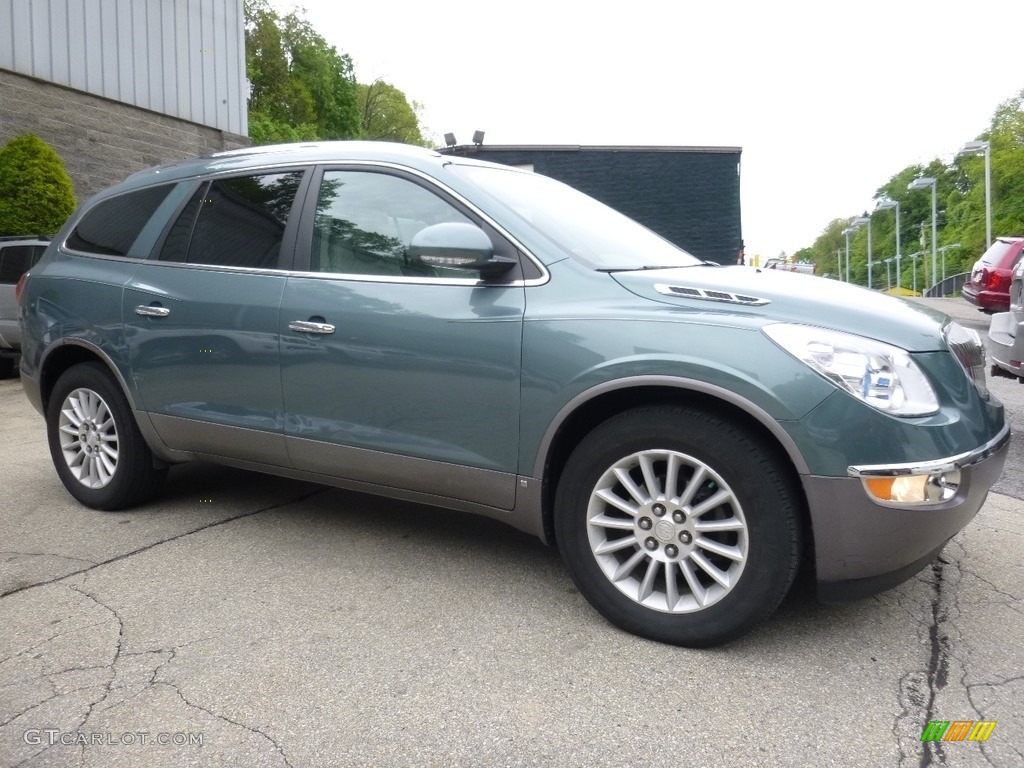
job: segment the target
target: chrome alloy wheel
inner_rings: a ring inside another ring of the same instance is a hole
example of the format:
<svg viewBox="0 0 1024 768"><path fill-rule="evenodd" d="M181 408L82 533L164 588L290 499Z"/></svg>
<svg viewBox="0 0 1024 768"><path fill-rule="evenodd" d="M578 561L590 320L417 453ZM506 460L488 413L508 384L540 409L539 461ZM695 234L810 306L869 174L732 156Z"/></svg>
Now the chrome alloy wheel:
<svg viewBox="0 0 1024 768"><path fill-rule="evenodd" d="M602 572L625 596L646 607L670 613L688 613L704 609L723 599L739 581L748 556L748 529L740 503L730 488L710 466L688 455L670 450L647 450L621 458L602 475L591 493L587 515L587 532L591 549Z"/></svg>
<svg viewBox="0 0 1024 768"><path fill-rule="evenodd" d="M111 482L117 469L118 459L118 436L115 422L108 406L101 396L91 389L79 388L69 393L62 404L59 419L60 447L64 459L73 476L85 487L93 489L103 488Z"/></svg>

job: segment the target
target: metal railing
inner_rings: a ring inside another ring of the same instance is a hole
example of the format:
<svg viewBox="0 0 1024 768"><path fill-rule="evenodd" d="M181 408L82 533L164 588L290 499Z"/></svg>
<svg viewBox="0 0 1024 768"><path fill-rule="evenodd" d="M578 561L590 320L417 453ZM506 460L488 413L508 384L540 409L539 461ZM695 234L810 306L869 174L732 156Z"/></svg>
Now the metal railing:
<svg viewBox="0 0 1024 768"><path fill-rule="evenodd" d="M965 272L948 277L924 291L923 296L933 298L946 296L961 291L964 284L970 277L970 272Z"/></svg>

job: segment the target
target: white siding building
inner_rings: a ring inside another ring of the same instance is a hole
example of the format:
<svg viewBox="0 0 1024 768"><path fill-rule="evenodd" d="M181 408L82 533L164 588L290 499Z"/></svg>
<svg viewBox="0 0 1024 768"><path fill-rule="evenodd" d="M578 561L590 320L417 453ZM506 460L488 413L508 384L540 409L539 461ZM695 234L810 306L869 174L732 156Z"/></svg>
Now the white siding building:
<svg viewBox="0 0 1024 768"><path fill-rule="evenodd" d="M79 198L142 167L248 143L246 102L248 94L245 66L243 0L0 0L0 143L21 132L34 132L59 150L75 180ZM113 173L98 174L98 161L112 163Z"/></svg>

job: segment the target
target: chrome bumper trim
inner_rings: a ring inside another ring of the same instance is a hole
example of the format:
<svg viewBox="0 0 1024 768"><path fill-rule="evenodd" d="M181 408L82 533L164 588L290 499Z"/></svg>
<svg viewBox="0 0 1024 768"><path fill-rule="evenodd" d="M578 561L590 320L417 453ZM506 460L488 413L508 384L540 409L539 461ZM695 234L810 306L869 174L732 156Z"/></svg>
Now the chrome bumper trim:
<svg viewBox="0 0 1024 768"><path fill-rule="evenodd" d="M864 477L881 476L885 477L928 474L953 471L974 465L997 453L1010 440L1010 428L1007 423L997 436L982 447L951 457L936 460L898 464L848 466L848 475L852 477Z"/></svg>

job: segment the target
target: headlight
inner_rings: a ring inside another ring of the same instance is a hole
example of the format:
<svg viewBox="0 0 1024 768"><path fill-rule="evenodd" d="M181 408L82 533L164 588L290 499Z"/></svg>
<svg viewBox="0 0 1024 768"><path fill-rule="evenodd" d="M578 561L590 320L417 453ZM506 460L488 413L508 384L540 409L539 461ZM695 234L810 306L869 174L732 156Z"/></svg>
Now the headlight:
<svg viewBox="0 0 1024 768"><path fill-rule="evenodd" d="M898 416L920 416L935 413L939 408L938 400L926 376L905 350L870 339L827 329L801 325L771 324L763 328L764 333L778 345L837 386L879 410Z"/></svg>

